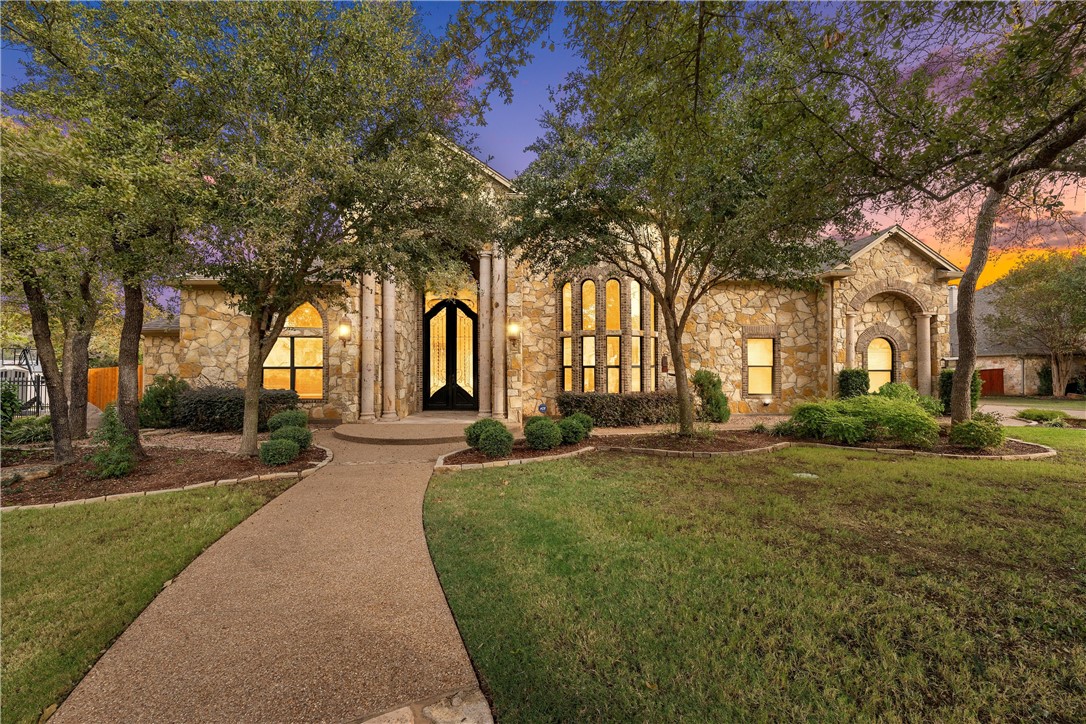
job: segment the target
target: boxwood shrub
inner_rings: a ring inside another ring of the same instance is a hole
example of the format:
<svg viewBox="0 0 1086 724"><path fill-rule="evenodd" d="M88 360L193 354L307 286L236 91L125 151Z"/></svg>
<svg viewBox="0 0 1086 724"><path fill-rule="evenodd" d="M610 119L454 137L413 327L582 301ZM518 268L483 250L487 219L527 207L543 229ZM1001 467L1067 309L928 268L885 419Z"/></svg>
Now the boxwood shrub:
<svg viewBox="0 0 1086 724"><path fill-rule="evenodd" d="M139 404L139 421L141 427L160 428L170 428L178 426L176 419L179 399L182 393L190 388L188 383L174 375L157 375L151 384L145 390Z"/></svg>
<svg viewBox="0 0 1086 724"><path fill-rule="evenodd" d="M570 417L578 413L583 413L590 417L596 426L603 427L637 426L675 422L678 418L678 403L675 391L658 391L654 392L620 393L616 394L563 392L558 395L557 403L560 413L565 417Z"/></svg>
<svg viewBox="0 0 1086 724"><path fill-rule="evenodd" d="M538 450L549 450L559 446L563 441L563 435L557 424L548 418L539 417L530 424L525 426L524 430L525 440L529 447Z"/></svg>
<svg viewBox="0 0 1086 724"><path fill-rule="evenodd" d="M507 457L512 453L514 439L511 432L499 423L498 427L488 426L484 428L478 437L476 448L488 457L494 458Z"/></svg>
<svg viewBox="0 0 1086 724"><path fill-rule="evenodd" d="M267 422L267 427L269 431L274 432L283 427L292 426L306 428L308 424L308 414L303 410L292 409L279 412L271 416Z"/></svg>
<svg viewBox="0 0 1086 724"><path fill-rule="evenodd" d="M722 383L718 374L706 369L699 369L692 377L691 381L695 391L701 403L699 412L702 419L709 422L723 423L728 421L731 413L726 395L722 392Z"/></svg>
<svg viewBox="0 0 1086 724"><path fill-rule="evenodd" d="M584 440L587 436L587 432L584 427L579 418L575 417L562 418L557 424L562 436L562 444L576 444Z"/></svg>
<svg viewBox="0 0 1086 724"><path fill-rule="evenodd" d="M259 452L260 459L263 464L273 466L284 465L290 463L299 455L300 449L298 445L291 440L285 439L274 439L265 442L260 445Z"/></svg>
<svg viewBox="0 0 1086 724"><path fill-rule="evenodd" d="M802 404L796 407L786 429L796 436L812 439L823 439L850 445L872 440L889 440L916 447L931 447L938 441L939 425L917 402L876 395L865 395L844 399Z"/></svg>
<svg viewBox="0 0 1086 724"><path fill-rule="evenodd" d="M466 428L465 432L466 442L470 447L478 449L481 435L487 430L498 429L505 430L505 427L499 420L491 418L483 418L473 423Z"/></svg>
<svg viewBox="0 0 1086 724"><path fill-rule="evenodd" d="M870 384L868 370L861 368L844 368L838 374L838 393L840 398L845 399L867 394Z"/></svg>
<svg viewBox="0 0 1086 724"><path fill-rule="evenodd" d="M939 396L943 406L943 414L950 414L950 409L952 392L954 369L945 369L940 371L939 382ZM982 381L978 371L974 370L971 385L971 410L975 411L978 407L982 385Z"/></svg>
<svg viewBox="0 0 1086 724"><path fill-rule="evenodd" d="M953 425L950 430L949 439L951 444L970 449L987 449L1000 447L1005 442L1005 432L1002 426L982 420L968 420Z"/></svg>
<svg viewBox="0 0 1086 724"><path fill-rule="evenodd" d="M177 425L196 431L211 432L237 432L242 430L244 407L244 389L231 386L204 386L185 390L179 397L176 416ZM291 390L261 390L259 408L259 430L266 431L268 419L279 412L296 408L299 400L297 393Z"/></svg>
<svg viewBox="0 0 1086 724"><path fill-rule="evenodd" d="M312 442L312 432L306 428L292 425L285 425L275 430L270 436L272 440L285 439L290 440L296 443L301 451L308 449Z"/></svg>
<svg viewBox="0 0 1086 724"><path fill-rule="evenodd" d="M577 420L581 425L584 428L586 437L591 434L594 424L593 419L588 415L582 412L578 412L569 416L568 419Z"/></svg>

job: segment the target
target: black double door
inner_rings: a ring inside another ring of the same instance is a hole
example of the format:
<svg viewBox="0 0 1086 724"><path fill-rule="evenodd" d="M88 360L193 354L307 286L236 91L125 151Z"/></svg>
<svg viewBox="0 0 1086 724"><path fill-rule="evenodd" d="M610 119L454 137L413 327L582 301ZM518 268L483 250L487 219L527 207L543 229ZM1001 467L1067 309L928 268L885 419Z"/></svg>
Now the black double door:
<svg viewBox="0 0 1086 724"><path fill-rule="evenodd" d="M424 339L424 410L478 410L477 390L478 386L477 354L478 316L465 302L455 299L446 299L436 304L425 312L423 321Z"/></svg>

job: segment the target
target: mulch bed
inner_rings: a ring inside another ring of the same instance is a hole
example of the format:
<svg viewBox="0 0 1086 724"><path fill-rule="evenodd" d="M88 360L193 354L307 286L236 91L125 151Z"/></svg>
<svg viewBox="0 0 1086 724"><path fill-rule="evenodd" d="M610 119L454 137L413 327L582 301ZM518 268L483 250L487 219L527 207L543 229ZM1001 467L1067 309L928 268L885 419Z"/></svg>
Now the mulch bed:
<svg viewBox="0 0 1086 724"><path fill-rule="evenodd" d="M444 464L449 465L472 464L514 459L527 459L569 453L593 445L596 439L594 437L589 440L571 445L563 445L550 450L537 450L528 446L524 441L515 442L511 455L504 457L491 458L474 449L462 451L445 458Z"/></svg>
<svg viewBox="0 0 1086 724"><path fill-rule="evenodd" d="M146 447L149 459L138 464L134 472L122 478L100 479L94 477L89 452L80 451L80 460L57 471L48 477L36 480L14 482L0 489L0 502L3 506L51 503L116 494L177 488L212 480L238 478L281 472L299 472L324 459L325 451L311 447L290 464L281 466L266 466L257 459L242 458L228 453L150 447ZM18 471L9 468L5 459L5 473Z"/></svg>
<svg viewBox="0 0 1086 724"><path fill-rule="evenodd" d="M0 454L0 462L6 471L11 467L23 465L41 465L51 463L53 455L51 448L31 449L27 449L5 448Z"/></svg>

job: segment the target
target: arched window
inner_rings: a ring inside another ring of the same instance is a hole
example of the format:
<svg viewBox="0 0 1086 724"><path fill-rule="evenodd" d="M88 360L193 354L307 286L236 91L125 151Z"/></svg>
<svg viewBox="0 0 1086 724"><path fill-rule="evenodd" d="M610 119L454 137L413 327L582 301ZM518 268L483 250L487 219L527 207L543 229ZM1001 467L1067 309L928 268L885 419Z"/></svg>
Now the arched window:
<svg viewBox="0 0 1086 724"><path fill-rule="evenodd" d="M641 307L642 299L640 282L635 281L631 281L630 286L630 320L631 330L636 333L642 331L642 314Z"/></svg>
<svg viewBox="0 0 1086 724"><path fill-rule="evenodd" d="M596 324L596 287L594 282L590 280L583 281L581 289L582 293L581 308L581 329L585 331L595 330Z"/></svg>
<svg viewBox="0 0 1086 724"><path fill-rule="evenodd" d="M268 389L294 389L302 400L323 399L323 323L320 313L312 304L303 303L288 316L282 332L265 361L263 368L263 388Z"/></svg>
<svg viewBox="0 0 1086 724"><path fill-rule="evenodd" d="M888 339L879 337L872 340L868 346L866 357L867 367L869 378L869 392L874 393L883 385L893 380L893 348Z"/></svg>
<svg viewBox="0 0 1086 724"><path fill-rule="evenodd" d="M606 314L605 318L607 330L621 330L621 287L620 282L616 279L610 279L606 282L605 289Z"/></svg>
<svg viewBox="0 0 1086 724"><path fill-rule="evenodd" d="M569 332L572 328L572 285L567 282L562 286L562 331Z"/></svg>

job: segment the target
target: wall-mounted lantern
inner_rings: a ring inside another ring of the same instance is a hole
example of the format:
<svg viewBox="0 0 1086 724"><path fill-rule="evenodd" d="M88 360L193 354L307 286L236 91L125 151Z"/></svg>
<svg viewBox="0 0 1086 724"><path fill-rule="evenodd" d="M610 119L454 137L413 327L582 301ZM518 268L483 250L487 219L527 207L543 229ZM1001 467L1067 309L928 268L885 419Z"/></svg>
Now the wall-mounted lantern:
<svg viewBox="0 0 1086 724"><path fill-rule="evenodd" d="M337 332L339 339L346 341L350 339L351 335L351 326L347 320L342 320L338 327Z"/></svg>

